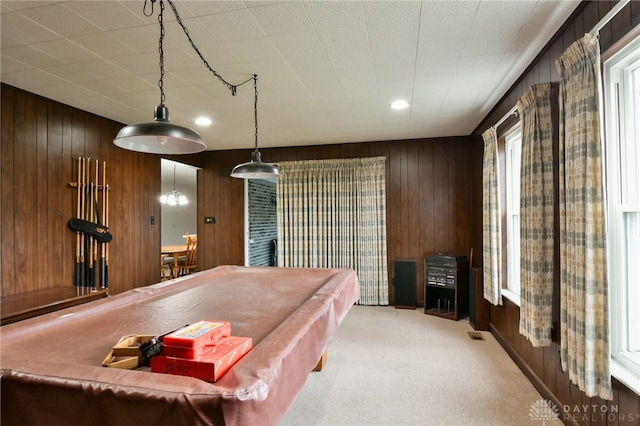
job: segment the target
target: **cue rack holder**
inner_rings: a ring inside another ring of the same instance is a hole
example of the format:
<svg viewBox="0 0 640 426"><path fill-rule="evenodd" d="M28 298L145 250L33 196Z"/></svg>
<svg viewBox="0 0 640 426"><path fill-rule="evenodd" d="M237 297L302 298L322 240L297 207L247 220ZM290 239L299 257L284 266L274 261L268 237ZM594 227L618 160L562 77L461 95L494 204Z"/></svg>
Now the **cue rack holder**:
<svg viewBox="0 0 640 426"><path fill-rule="evenodd" d="M68 225L76 234L75 257L75 272L74 283L79 292L104 290L108 288L108 275L109 243L112 237L108 227L109 186L106 182L106 161L101 163L97 160L89 157L78 157L77 162L77 181L68 183L71 187L76 189L76 217L69 220Z"/></svg>

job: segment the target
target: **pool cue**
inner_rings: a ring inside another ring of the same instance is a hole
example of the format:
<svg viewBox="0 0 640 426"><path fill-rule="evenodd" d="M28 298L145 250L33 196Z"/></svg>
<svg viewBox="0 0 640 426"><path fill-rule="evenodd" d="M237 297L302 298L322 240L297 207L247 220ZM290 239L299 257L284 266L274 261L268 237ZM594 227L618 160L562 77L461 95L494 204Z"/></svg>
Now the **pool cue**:
<svg viewBox="0 0 640 426"><path fill-rule="evenodd" d="M87 252L88 260L87 287L95 287L95 276L94 253L94 247L95 241L93 237L87 234L88 243ZM94 222L94 204L93 202L95 185L91 178L91 159L88 159L88 177L89 181L88 186L87 209L87 221Z"/></svg>
<svg viewBox="0 0 640 426"><path fill-rule="evenodd" d="M79 219L85 219L85 194L86 172L86 163L84 158L79 158L79 166L82 170L81 177L81 181L79 181L78 188L81 193L80 202L79 215ZM84 287L86 285L86 281L85 244L86 235L81 232L80 241L80 286Z"/></svg>
<svg viewBox="0 0 640 426"><path fill-rule="evenodd" d="M105 273L104 271L105 279L105 288L108 288L108 269L109 249L109 245L106 245L105 250ZM109 227L108 226L109 198L109 185L105 184L106 193L105 206L105 226Z"/></svg>
<svg viewBox="0 0 640 426"><path fill-rule="evenodd" d="M81 276L82 272L81 263L81 232L76 230L76 252L75 275L75 286L81 286ZM81 201L81 189L80 185L81 171L81 160L79 156L78 158L77 185L76 184L77 192L77 212L76 217L79 218L80 217Z"/></svg>
<svg viewBox="0 0 640 426"><path fill-rule="evenodd" d="M100 274L100 288L107 288L107 274L106 255L106 251L107 243L103 242L101 245L101 251ZM106 217L106 195L107 191L106 178L106 161L103 161L102 186L102 224L107 228Z"/></svg>
<svg viewBox="0 0 640 426"><path fill-rule="evenodd" d="M98 204L97 204L99 185L99 162L97 159L95 162L95 180L93 184L92 199L91 198L93 215L92 216L92 222L99 223L98 210ZM98 285L97 279L98 257L98 241L92 235L93 250L92 254L94 267L93 276L93 287L95 291Z"/></svg>

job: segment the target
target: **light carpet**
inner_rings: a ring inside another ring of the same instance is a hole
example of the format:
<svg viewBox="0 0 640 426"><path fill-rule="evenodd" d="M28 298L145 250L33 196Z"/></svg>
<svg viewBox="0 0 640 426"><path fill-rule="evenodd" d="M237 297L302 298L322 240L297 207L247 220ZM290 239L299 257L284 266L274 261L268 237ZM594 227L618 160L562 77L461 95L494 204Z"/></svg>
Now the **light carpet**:
<svg viewBox="0 0 640 426"><path fill-rule="evenodd" d="M539 393L489 332L474 332L467 320L455 321L424 314L422 309L411 310L355 305L340 326L337 339L330 345L327 362L322 372L312 372L300 393L280 425L534 425L563 425L547 407ZM481 335L485 340L473 340L468 333Z"/></svg>

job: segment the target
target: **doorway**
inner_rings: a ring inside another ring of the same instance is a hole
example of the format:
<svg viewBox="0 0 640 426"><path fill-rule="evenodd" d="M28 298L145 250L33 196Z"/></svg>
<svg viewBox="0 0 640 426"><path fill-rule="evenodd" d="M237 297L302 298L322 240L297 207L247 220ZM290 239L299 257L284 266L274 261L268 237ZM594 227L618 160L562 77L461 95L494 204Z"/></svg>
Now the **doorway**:
<svg viewBox="0 0 640 426"><path fill-rule="evenodd" d="M260 179L245 179L245 266L277 266L277 225L276 202L276 181Z"/></svg>
<svg viewBox="0 0 640 426"><path fill-rule="evenodd" d="M190 235L197 234L197 172L198 168L185 164L165 159L161 159L161 192L160 196L169 194L174 190L186 199L186 204L177 203L176 205L165 204L161 203L161 246L180 245L185 245L185 235Z"/></svg>

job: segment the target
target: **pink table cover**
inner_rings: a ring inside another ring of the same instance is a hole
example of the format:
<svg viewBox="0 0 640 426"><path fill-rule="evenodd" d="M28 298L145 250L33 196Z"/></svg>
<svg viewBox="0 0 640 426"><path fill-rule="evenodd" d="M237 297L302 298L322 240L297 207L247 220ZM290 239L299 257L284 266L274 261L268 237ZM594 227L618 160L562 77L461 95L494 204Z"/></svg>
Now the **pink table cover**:
<svg viewBox="0 0 640 426"><path fill-rule="evenodd" d="M338 326L360 294L357 274L351 269L254 268L223 266L183 278L129 291L118 295L4 326L0 330L1 421L3 425L148 425L192 425L196 424L259 425L277 424L289 408L325 349L336 336ZM195 378L152 373L148 367L126 370L102 367L101 362L121 336L136 334L157 335L199 320L222 320L231 322L232 335L252 337L254 348L217 382L209 383Z"/></svg>

